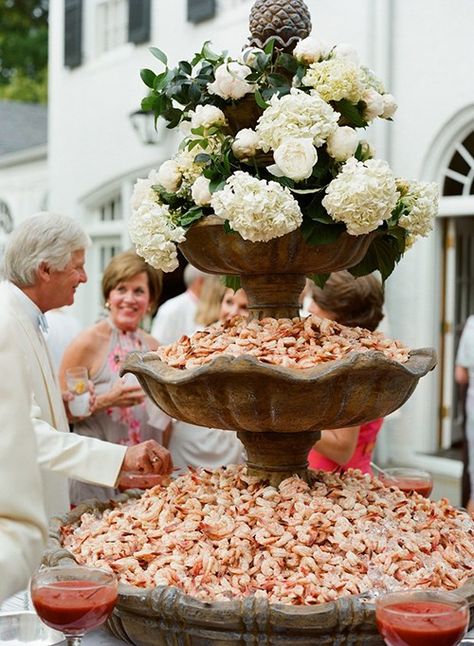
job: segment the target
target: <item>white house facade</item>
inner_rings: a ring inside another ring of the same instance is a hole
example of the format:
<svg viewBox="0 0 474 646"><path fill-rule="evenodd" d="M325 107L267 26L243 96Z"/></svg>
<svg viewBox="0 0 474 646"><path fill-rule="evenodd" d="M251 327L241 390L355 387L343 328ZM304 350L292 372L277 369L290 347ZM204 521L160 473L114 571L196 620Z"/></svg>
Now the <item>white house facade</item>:
<svg viewBox="0 0 474 646"><path fill-rule="evenodd" d="M438 182L443 195L434 233L408 252L388 282L386 307L391 334L413 347L434 346L440 355L437 370L422 380L414 395L399 413L386 421L379 447L379 460L423 465L445 479L446 491L456 501L461 462L433 455L458 439L455 393L452 376L455 347L464 320L474 309L474 80L472 76L474 6L471 0L357 0L306 0L312 15L314 33L328 42L348 42L356 46L363 61L379 75L400 104L393 123L379 123L368 132L379 156L388 160L397 175ZM142 144L129 119L147 92L138 72L144 67L157 69L160 64L147 50L154 44L167 53L170 64L189 57L210 39L214 48L237 53L248 37L248 16L253 0L55 0L50 7L50 84L48 160L49 208L76 216L90 232L94 243L88 261L90 283L79 291L77 312L86 325L96 318L99 306L99 284L103 267L114 253L129 246L126 222L129 214L129 200L134 180L170 157L174 149L174 135L159 125L158 144Z"/></svg>

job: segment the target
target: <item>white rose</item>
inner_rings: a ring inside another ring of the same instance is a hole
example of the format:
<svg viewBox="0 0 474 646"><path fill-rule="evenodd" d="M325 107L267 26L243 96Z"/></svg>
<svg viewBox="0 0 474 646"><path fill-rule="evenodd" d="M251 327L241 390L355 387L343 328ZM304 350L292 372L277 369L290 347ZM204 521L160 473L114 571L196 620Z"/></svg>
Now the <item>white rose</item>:
<svg viewBox="0 0 474 646"><path fill-rule="evenodd" d="M307 138L299 138L295 139L287 139L282 142L274 152L274 159L277 166L282 171L283 175L295 181L300 181L309 177L316 162L318 157L316 149L311 139Z"/></svg>
<svg viewBox="0 0 474 646"><path fill-rule="evenodd" d="M362 100L366 105L363 115L366 120L370 121L377 117L382 115L384 108L384 104L382 95L372 88L367 88L364 92L362 96Z"/></svg>
<svg viewBox="0 0 474 646"><path fill-rule="evenodd" d="M215 94L225 99L239 99L248 93L254 92L255 87L244 79L251 73L251 69L247 65L243 65L237 62L231 62L219 66L215 71L215 81L207 86L208 90L211 94Z"/></svg>
<svg viewBox="0 0 474 646"><path fill-rule="evenodd" d="M167 192L175 192L180 186L182 179L182 175L176 160L166 160L160 167L157 174L157 181Z"/></svg>
<svg viewBox="0 0 474 646"><path fill-rule="evenodd" d="M193 199L197 206L206 206L210 204L211 198L211 194L209 188L210 180L202 175L196 179L192 186L191 190L191 194Z"/></svg>
<svg viewBox="0 0 474 646"><path fill-rule="evenodd" d="M359 139L355 130L348 126L337 127L337 130L328 137L327 142L327 149L330 156L337 161L341 162L346 160L353 156L359 143Z"/></svg>
<svg viewBox="0 0 474 646"><path fill-rule="evenodd" d="M383 106L383 110L382 115L381 113L382 118L388 119L392 117L395 113L398 107L394 96L390 93L382 94Z"/></svg>
<svg viewBox="0 0 474 646"><path fill-rule="evenodd" d="M334 55L339 58L344 58L351 61L354 65L359 65L359 56L357 51L352 45L345 43L340 43L335 46L333 50Z"/></svg>
<svg viewBox="0 0 474 646"><path fill-rule="evenodd" d="M259 146L259 135L251 129L247 128L241 130L236 134L234 142L232 144L232 151L237 159L243 159L255 156L257 150Z"/></svg>
<svg viewBox="0 0 474 646"><path fill-rule="evenodd" d="M322 41L310 36L299 41L293 51L293 55L298 61L308 65L314 62L318 62L322 58L326 56L329 50L328 45Z"/></svg>
<svg viewBox="0 0 474 646"><path fill-rule="evenodd" d="M213 125L217 125L218 126L226 124L226 119L223 111L216 107L211 105L197 105L195 111L191 113L191 128L198 128L202 126L208 128Z"/></svg>

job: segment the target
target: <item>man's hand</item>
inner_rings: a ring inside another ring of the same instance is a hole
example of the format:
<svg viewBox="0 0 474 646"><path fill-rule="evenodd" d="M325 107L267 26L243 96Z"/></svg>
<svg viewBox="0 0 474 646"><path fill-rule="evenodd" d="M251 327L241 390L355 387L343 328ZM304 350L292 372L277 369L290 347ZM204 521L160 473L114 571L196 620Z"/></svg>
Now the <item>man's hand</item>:
<svg viewBox="0 0 474 646"><path fill-rule="evenodd" d="M145 473L168 474L172 471L173 465L171 455L168 450L163 447L154 440L148 440L137 445L128 448L125 455L120 475L124 472L140 472Z"/></svg>

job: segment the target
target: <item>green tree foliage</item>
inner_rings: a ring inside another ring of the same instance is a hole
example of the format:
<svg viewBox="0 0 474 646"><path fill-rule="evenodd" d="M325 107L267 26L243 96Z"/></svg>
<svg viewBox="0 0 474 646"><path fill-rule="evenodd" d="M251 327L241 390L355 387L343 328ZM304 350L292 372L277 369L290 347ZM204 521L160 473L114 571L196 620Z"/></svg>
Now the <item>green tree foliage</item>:
<svg viewBox="0 0 474 646"><path fill-rule="evenodd" d="M35 102L45 102L47 97L48 15L48 0L0 0L0 98L12 100Z"/></svg>

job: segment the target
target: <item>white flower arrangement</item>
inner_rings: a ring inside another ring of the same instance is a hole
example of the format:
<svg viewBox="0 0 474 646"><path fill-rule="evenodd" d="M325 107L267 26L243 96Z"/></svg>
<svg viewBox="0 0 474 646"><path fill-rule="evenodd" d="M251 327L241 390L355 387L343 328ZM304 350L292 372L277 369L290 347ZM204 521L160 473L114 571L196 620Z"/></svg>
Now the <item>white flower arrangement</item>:
<svg viewBox="0 0 474 646"><path fill-rule="evenodd" d="M356 236L378 230L364 259L349 271L362 276L378 269L385 280L413 239L429 234L437 208L437 185L396 179L385 160L375 159L375 151L359 132L376 118L391 119L397 108L396 101L370 69L361 65L356 50L346 43L330 46L312 36L298 42L292 54L275 52L273 42L263 49L248 47L236 59L212 52L207 42L191 63L182 60L175 69L168 68L166 55L155 47L151 51L166 67L159 75L150 70L142 70L142 79L151 88L141 107L166 120L169 128L179 127L184 137L176 154L143 180L138 180L132 198L131 236L140 254L156 267L171 272L177 265L176 246L185 239L186 229L203 217L214 214L223 219L226 228L253 242L268 241L299 229L308 244L333 244L343 232Z"/></svg>

